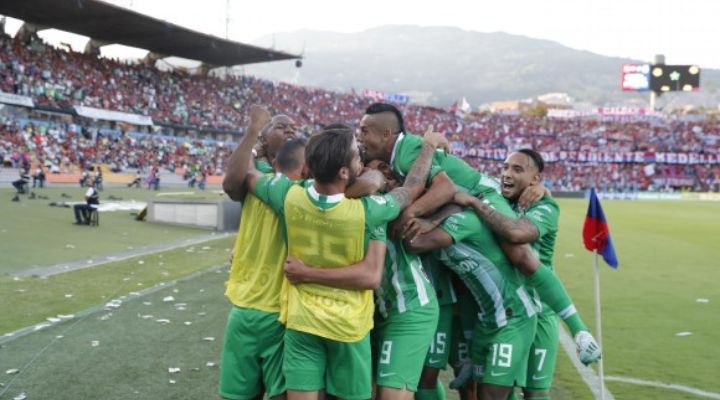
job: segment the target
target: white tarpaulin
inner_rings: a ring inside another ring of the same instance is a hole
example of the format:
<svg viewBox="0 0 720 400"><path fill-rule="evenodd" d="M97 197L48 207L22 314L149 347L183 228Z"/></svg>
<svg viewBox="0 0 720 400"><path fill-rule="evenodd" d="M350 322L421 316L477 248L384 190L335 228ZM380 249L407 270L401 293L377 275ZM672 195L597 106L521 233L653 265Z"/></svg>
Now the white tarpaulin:
<svg viewBox="0 0 720 400"><path fill-rule="evenodd" d="M34 102L30 97L18 95L2 92L0 92L0 103L16 105L32 108L34 107Z"/></svg>
<svg viewBox="0 0 720 400"><path fill-rule="evenodd" d="M83 106L73 106L78 115L89 118L114 121L125 122L133 125L152 126L153 124L151 117L142 115L107 110Z"/></svg>

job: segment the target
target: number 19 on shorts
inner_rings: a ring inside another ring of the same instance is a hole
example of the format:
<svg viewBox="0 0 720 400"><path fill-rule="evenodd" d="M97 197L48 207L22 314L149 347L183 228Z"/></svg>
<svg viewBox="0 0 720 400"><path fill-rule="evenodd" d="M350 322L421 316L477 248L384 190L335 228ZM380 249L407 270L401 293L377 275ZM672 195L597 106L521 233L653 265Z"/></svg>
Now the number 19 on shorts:
<svg viewBox="0 0 720 400"><path fill-rule="evenodd" d="M512 362L512 344L494 343L492 346L492 365L500 367L510 367Z"/></svg>

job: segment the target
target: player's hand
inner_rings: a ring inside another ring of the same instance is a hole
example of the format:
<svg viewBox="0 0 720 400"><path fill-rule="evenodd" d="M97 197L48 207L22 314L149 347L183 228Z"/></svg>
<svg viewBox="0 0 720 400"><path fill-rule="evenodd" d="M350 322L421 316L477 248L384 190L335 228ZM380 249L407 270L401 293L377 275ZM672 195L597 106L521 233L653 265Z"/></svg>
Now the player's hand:
<svg viewBox="0 0 720 400"><path fill-rule="evenodd" d="M453 198L453 202L462 207L467 207L472 206L473 202L477 201L479 197L475 197L463 191L459 191L455 193Z"/></svg>
<svg viewBox="0 0 720 400"><path fill-rule="evenodd" d="M411 207L409 207L404 210L396 220L389 224L388 231L389 237L394 240L400 240L404 238L403 234L405 225L408 224L411 219L415 217L414 213L411 209Z"/></svg>
<svg viewBox="0 0 720 400"><path fill-rule="evenodd" d="M288 256L285 263L284 269L285 275L289 282L294 285L307 282L306 271L311 268L306 265L300 260L292 256Z"/></svg>
<svg viewBox="0 0 720 400"><path fill-rule="evenodd" d="M467 385L472 379L473 366L471 360L464 360L457 375L455 379L450 382L449 387L452 389L457 390Z"/></svg>
<svg viewBox="0 0 720 400"><path fill-rule="evenodd" d="M267 108L263 106L257 104L253 104L250 108L249 115L250 123L249 121L248 132L257 135L271 120L271 115Z"/></svg>
<svg viewBox="0 0 720 400"><path fill-rule="evenodd" d="M412 243L414 239L418 236L429 232L436 228L437 224L430 220L422 218L412 218L405 224L403 234L403 238L410 241Z"/></svg>
<svg viewBox="0 0 720 400"><path fill-rule="evenodd" d="M434 126L430 125L425 133L423 138L425 142L429 144L435 148L443 149L446 153L450 152L449 142L445 136L445 135L434 131Z"/></svg>
<svg viewBox="0 0 720 400"><path fill-rule="evenodd" d="M521 194L518 200L518 207L522 209L526 209L543 198L549 191L545 188L543 184L537 185L532 185L525 188Z"/></svg>
<svg viewBox="0 0 720 400"><path fill-rule="evenodd" d="M230 253L228 259L230 265L232 265L235 253L234 248Z"/></svg>

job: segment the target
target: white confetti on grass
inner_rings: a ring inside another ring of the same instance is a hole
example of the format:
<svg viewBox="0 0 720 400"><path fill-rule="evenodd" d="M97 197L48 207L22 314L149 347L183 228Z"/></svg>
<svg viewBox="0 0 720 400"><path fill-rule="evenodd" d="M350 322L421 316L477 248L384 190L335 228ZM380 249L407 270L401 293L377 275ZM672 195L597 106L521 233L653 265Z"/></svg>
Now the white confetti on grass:
<svg viewBox="0 0 720 400"><path fill-rule="evenodd" d="M684 337L692 335L692 332L686 331L682 332L679 332L675 334L675 336L682 337Z"/></svg>
<svg viewBox="0 0 720 400"><path fill-rule="evenodd" d="M188 326L192 325L192 322L190 321L186 321L185 320L184 325Z"/></svg>
<svg viewBox="0 0 720 400"><path fill-rule="evenodd" d="M172 373L177 373L181 372L181 368L177 368L169 367L168 370L169 373L174 374Z"/></svg>
<svg viewBox="0 0 720 400"><path fill-rule="evenodd" d="M174 380L169 380L170 385L171 384L175 384L177 382Z"/></svg>
<svg viewBox="0 0 720 400"><path fill-rule="evenodd" d="M206 367L208 367L212 368L216 366L216 363L212 362L207 362L206 365Z"/></svg>
<svg viewBox="0 0 720 400"><path fill-rule="evenodd" d="M13 400L26 400L27 398L27 396L25 392L23 392L13 398Z"/></svg>
<svg viewBox="0 0 720 400"><path fill-rule="evenodd" d="M215 341L215 338L213 337L203 337L202 340L205 341L211 342Z"/></svg>
<svg viewBox="0 0 720 400"><path fill-rule="evenodd" d="M46 320L52 323L56 323L61 321L61 319L56 317L50 317L46 318Z"/></svg>
<svg viewBox="0 0 720 400"><path fill-rule="evenodd" d="M91 346L94 347L98 347L100 343L99 340L92 340L91 342Z"/></svg>
<svg viewBox="0 0 720 400"><path fill-rule="evenodd" d="M697 301L695 302L705 304L709 303L709 299L703 298L699 298L695 300Z"/></svg>
<svg viewBox="0 0 720 400"><path fill-rule="evenodd" d="M8 369L7 371L6 369L6 374L9 375L11 375L19 373L19 369Z"/></svg>
<svg viewBox="0 0 720 400"><path fill-rule="evenodd" d="M165 324L169 324L171 321L168 319L157 319L156 322Z"/></svg>
<svg viewBox="0 0 720 400"><path fill-rule="evenodd" d="M138 263L140 265L142 265L146 262L143 260L139 260Z"/></svg>
<svg viewBox="0 0 720 400"><path fill-rule="evenodd" d="M65 294L64 297L67 298L72 298L73 296L73 294Z"/></svg>
<svg viewBox="0 0 720 400"><path fill-rule="evenodd" d="M175 301L175 298L172 296L167 296L163 298L163 302L171 302Z"/></svg>
<svg viewBox="0 0 720 400"><path fill-rule="evenodd" d="M74 318L74 314L69 314L65 315L63 314L59 314L58 313L57 318L64 319L62 320L70 319Z"/></svg>

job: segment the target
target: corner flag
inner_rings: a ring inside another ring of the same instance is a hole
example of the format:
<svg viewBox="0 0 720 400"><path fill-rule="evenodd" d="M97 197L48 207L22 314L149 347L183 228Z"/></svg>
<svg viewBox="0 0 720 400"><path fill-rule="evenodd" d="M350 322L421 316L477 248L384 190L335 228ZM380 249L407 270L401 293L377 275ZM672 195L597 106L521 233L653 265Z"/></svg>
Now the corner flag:
<svg viewBox="0 0 720 400"><path fill-rule="evenodd" d="M618 268L618 261L615 252L607 223L600 202L593 187L590 193L590 199L587 213L583 228L583 240L586 249L590 251L596 250L600 253L607 264L614 268Z"/></svg>

